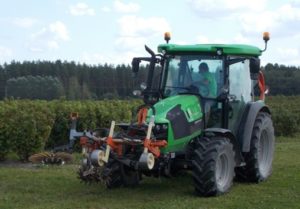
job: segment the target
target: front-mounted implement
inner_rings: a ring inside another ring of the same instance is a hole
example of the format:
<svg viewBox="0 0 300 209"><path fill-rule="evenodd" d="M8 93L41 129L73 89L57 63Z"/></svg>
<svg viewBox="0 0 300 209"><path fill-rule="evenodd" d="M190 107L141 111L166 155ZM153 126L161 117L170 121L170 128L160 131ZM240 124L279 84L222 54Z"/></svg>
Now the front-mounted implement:
<svg viewBox="0 0 300 209"><path fill-rule="evenodd" d="M141 124L132 124L128 133L128 130L116 133L114 131L116 125L114 120L111 123L110 130L100 129L94 132L77 132L75 125L71 131L71 138L74 140L79 139L82 150L82 155L83 157L81 167L79 171L79 176L82 180L87 182L96 181L100 181L105 183L110 188L122 185L133 186L139 182L140 174L143 171L148 172L154 169L157 160L160 160L160 148L167 146L166 140L157 140L153 135L152 131L154 123L154 118L151 119L148 125L140 123ZM118 126L124 127L120 123ZM76 122L75 118L72 123Z"/></svg>
<svg viewBox="0 0 300 209"><path fill-rule="evenodd" d="M271 118L271 112L264 102L266 88L260 66L260 61L259 57L266 48L269 37L268 33L264 33L265 49L262 50L254 46L233 44L232 45L214 44L179 45L169 44L170 34L166 32L165 37L167 44L158 45L158 55L149 48L145 47L151 57L135 57L132 61L132 69L134 74L139 74L141 62L147 62L147 78L141 86L143 90L136 90L134 94L142 96L144 104L137 108L135 120L129 124L117 124L113 121L109 129L100 129L93 132L86 132L80 133L76 131L76 124L72 127L70 139L80 139L83 157L79 173L80 179L87 182L100 181L104 182L108 188L123 186L133 186L139 183L143 175L156 177L163 176L171 177L180 171L188 170L192 172L196 193L202 196L211 196L226 193L230 188L235 175L238 180L254 182L259 182L267 179L271 175L274 146L274 131Z"/></svg>

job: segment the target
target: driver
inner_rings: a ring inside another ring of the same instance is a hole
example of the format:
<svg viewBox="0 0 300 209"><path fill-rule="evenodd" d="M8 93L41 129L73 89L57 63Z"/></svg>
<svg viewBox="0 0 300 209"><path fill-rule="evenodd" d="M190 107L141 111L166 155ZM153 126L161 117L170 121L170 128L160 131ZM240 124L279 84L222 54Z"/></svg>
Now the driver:
<svg viewBox="0 0 300 209"><path fill-rule="evenodd" d="M200 83L200 93L201 91L201 90L205 92L205 95L202 95L205 97L216 98L217 94L217 84L214 76L210 71L209 73L209 68L207 64L208 63L203 62L199 65ZM205 104L204 108L205 114L205 123L208 124L210 116L211 108L214 103L213 101L206 101Z"/></svg>
<svg viewBox="0 0 300 209"><path fill-rule="evenodd" d="M217 95L217 86L216 81L214 76L210 71L209 73L209 68L207 64L208 63L202 62L199 66L199 73L201 77L200 82L200 90L201 92L201 87L204 88L204 87L208 89L207 95L203 95L203 96L208 97L216 97Z"/></svg>

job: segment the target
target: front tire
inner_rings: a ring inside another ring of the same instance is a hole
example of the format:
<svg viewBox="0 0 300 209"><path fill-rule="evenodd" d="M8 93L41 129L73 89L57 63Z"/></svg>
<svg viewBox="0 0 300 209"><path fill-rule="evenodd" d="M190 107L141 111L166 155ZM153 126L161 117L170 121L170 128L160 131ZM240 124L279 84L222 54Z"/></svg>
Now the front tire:
<svg viewBox="0 0 300 209"><path fill-rule="evenodd" d="M196 193L200 196L214 196L222 194L228 192L231 186L234 177L235 157L233 146L229 140L229 139L222 137L216 137L214 138L203 138L199 139L197 148L195 149L192 164L193 162L193 176L195 188Z"/></svg>
<svg viewBox="0 0 300 209"><path fill-rule="evenodd" d="M122 186L129 187L134 187L138 185L140 180L140 176L138 172L130 168L115 160L111 159L110 159L108 163L106 165L104 169L102 174L104 178L104 182L107 188L110 189L117 188Z"/></svg>
<svg viewBox="0 0 300 209"><path fill-rule="evenodd" d="M104 170L102 172L102 178L107 188L110 189L121 187L123 185L123 181L121 173L121 163L113 159L109 159L109 161L105 166Z"/></svg>
<svg viewBox="0 0 300 209"><path fill-rule="evenodd" d="M124 165L123 166L122 164L121 169L122 180L125 187L134 187L138 185L140 180L140 176L139 172L135 170Z"/></svg>

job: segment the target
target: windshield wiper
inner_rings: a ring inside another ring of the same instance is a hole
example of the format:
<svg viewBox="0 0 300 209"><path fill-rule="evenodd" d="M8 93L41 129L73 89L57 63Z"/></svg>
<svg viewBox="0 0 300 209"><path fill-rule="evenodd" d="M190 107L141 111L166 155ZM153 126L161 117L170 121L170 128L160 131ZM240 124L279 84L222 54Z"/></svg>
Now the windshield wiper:
<svg viewBox="0 0 300 209"><path fill-rule="evenodd" d="M166 86L164 87L169 88L182 89L189 90L190 88L189 87L185 87L173 86Z"/></svg>

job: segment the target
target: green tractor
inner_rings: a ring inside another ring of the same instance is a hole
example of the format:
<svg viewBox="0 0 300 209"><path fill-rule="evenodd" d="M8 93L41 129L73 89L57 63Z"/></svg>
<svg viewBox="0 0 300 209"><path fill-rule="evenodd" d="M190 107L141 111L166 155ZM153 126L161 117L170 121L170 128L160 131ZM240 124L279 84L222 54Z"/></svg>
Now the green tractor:
<svg viewBox="0 0 300 209"><path fill-rule="evenodd" d="M260 70L260 61L259 56L266 50L269 33L264 34L265 46L264 50L249 45L232 45L210 44L184 45L169 44L170 34L166 32L165 37L166 43L158 46L158 54L154 53L151 49L144 46L151 57L137 57L132 59L132 67L134 74L139 74L141 62L147 62L147 81L141 85L142 90L138 90L134 93L143 97L144 104L136 109L136 120L128 124L117 124L113 121L109 129L101 129L91 132L80 133L76 131L76 125L73 124L70 139L80 138L83 154L82 164L78 172L80 179L86 182L101 181L109 188L124 186L134 186L140 183L143 175L157 177L162 176L171 177L184 170L189 171L192 175L196 193L201 196L213 196L225 193L231 188L234 179L251 182L260 182L265 180L271 175L274 147L274 131L269 108L264 104L264 96L266 89L263 76Z"/></svg>

